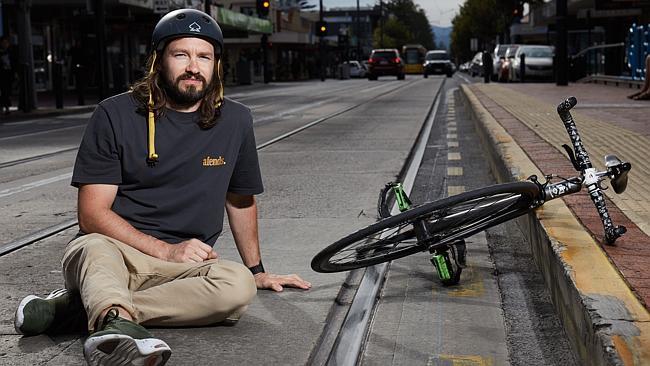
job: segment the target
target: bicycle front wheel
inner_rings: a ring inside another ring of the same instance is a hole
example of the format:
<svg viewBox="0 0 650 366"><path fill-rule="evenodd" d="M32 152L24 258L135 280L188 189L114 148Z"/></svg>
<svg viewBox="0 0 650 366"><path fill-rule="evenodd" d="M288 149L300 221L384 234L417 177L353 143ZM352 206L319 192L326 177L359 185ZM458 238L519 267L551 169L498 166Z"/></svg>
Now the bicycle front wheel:
<svg viewBox="0 0 650 366"><path fill-rule="evenodd" d="M399 214L383 219L341 239L322 250L312 259L311 266L315 272L340 272L382 263L428 249L433 246L450 244L493 226L524 214L533 209L533 203L540 193L539 188L532 182L516 182L491 186L467 192L414 207ZM426 233L422 233L422 228L426 228Z"/></svg>

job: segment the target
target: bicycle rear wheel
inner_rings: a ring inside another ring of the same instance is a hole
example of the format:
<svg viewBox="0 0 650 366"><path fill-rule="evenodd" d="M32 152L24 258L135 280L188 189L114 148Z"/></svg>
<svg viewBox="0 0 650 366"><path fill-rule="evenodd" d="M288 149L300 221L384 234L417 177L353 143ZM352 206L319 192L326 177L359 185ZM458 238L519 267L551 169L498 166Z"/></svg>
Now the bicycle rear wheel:
<svg viewBox="0 0 650 366"><path fill-rule="evenodd" d="M340 272L373 265L399 258L428 249L432 246L445 245L472 235L485 229L524 214L533 208L533 201L540 195L539 188L532 182L516 182L491 186L467 192L414 207L399 214L383 219L341 239L322 250L312 259L311 266L315 272ZM421 228L423 222L427 233L423 236Z"/></svg>

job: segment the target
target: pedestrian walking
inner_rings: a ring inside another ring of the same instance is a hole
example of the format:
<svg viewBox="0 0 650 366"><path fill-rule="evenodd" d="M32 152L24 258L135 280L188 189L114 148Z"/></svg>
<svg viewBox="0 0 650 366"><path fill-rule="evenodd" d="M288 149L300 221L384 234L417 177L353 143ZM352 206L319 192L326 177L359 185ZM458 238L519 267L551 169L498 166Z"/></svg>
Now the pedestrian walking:
<svg viewBox="0 0 650 366"><path fill-rule="evenodd" d="M636 100L650 100L650 77L648 77L648 72L650 72L650 54L648 54L645 59L645 80L642 89L638 92L628 96L628 98Z"/></svg>
<svg viewBox="0 0 650 366"><path fill-rule="evenodd" d="M10 114L11 98L16 71L17 60L9 39L6 35L0 38L0 106L4 114Z"/></svg>
<svg viewBox="0 0 650 366"><path fill-rule="evenodd" d="M493 66L493 62L492 57L489 51L487 49L483 51L482 56L483 75L485 83L489 83L492 76Z"/></svg>
<svg viewBox="0 0 650 366"><path fill-rule="evenodd" d="M148 61L149 73L129 91L100 102L89 122L75 162L72 185L78 188L78 211L80 234L66 246L62 260L65 288L44 299L32 295L22 300L16 313L15 325L18 332L29 336L46 332L67 319L87 313L89 336L84 344L84 356L90 365L163 365L171 356L171 349L165 342L152 336L144 326L202 326L218 323L235 324L260 288L281 291L286 286L308 289L311 285L296 275L275 275L265 271L260 254L255 196L263 191L250 108L224 96L222 68L223 40L221 29L211 17L199 10L181 9L167 14L156 24L152 39L152 54ZM220 258L213 247L222 230L224 206L242 264Z"/></svg>

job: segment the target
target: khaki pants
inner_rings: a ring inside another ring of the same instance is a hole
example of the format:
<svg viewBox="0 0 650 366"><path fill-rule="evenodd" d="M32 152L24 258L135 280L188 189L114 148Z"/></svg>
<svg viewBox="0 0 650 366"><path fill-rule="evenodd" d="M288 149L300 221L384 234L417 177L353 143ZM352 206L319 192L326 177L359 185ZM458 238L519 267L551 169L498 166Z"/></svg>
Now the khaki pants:
<svg viewBox="0 0 650 366"><path fill-rule="evenodd" d="M157 326L199 326L213 324L227 319L236 320L257 293L253 276L245 266L234 262L218 259L197 263L171 263L149 256L119 241L100 234L89 234L68 243L62 261L66 289L79 291L88 316L88 329L93 332L101 311L116 304L127 310L138 324Z"/></svg>

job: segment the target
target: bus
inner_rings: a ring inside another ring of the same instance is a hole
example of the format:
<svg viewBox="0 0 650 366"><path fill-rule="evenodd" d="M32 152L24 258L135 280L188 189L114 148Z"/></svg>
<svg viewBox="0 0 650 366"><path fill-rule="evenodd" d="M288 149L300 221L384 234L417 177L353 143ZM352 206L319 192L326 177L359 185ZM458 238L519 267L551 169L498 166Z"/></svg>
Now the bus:
<svg viewBox="0 0 650 366"><path fill-rule="evenodd" d="M422 45L418 44L403 45L402 52L402 56L404 60L405 65L404 70L406 74L423 74L423 68L424 58L427 51Z"/></svg>

